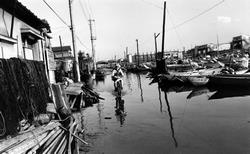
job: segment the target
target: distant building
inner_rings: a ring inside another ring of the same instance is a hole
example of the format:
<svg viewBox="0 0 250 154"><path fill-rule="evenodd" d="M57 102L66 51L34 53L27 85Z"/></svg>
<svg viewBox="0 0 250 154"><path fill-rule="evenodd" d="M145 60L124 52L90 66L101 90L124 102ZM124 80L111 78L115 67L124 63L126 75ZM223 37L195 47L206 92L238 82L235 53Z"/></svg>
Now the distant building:
<svg viewBox="0 0 250 154"><path fill-rule="evenodd" d="M206 57L208 55L215 55L216 53L215 54L216 49L216 45L211 43L209 44L207 44L196 46L195 47L184 52L184 56L187 58L197 58Z"/></svg>
<svg viewBox="0 0 250 154"><path fill-rule="evenodd" d="M239 36L233 37L233 39L231 43L231 49L234 50L236 49L241 50L245 50L249 51L250 47L250 36L246 35L241 35Z"/></svg>
<svg viewBox="0 0 250 154"><path fill-rule="evenodd" d="M90 57L88 53L86 54L83 52L79 52L78 55L79 66L80 72L81 74L86 73L88 74L92 72L91 71L93 70L93 65L94 65L92 57Z"/></svg>
<svg viewBox="0 0 250 154"><path fill-rule="evenodd" d="M63 46L61 47L52 47L52 50L54 54L55 62L56 60L57 69L59 69L59 67L63 67L64 71L67 72L72 71L73 67L73 62L74 58L71 52L72 51L70 46Z"/></svg>
<svg viewBox="0 0 250 154"><path fill-rule="evenodd" d="M54 58L57 60L72 60L74 58L71 52L72 51L70 46L63 46L61 47L52 47L52 50L54 54Z"/></svg>
<svg viewBox="0 0 250 154"><path fill-rule="evenodd" d="M13 57L38 61L43 61L46 67L46 71L49 78L51 82L54 82L54 68L53 57L49 58L49 54L51 51L50 37L47 33L51 33L50 27L46 20L42 20L35 15L28 9L16 0L1 0L0 3L0 58L8 59Z"/></svg>

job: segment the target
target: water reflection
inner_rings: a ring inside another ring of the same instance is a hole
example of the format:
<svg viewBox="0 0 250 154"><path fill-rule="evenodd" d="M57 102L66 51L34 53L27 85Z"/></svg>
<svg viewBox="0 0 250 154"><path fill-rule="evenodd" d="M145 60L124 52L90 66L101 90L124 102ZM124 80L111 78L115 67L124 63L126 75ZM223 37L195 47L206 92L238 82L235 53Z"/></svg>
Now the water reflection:
<svg viewBox="0 0 250 154"><path fill-rule="evenodd" d="M158 86L158 92L159 96L160 108L160 112L162 112L162 106L161 93L159 83Z"/></svg>
<svg viewBox="0 0 250 154"><path fill-rule="evenodd" d="M175 136L174 128L173 123L173 117L171 111L170 105L167 97L167 93L168 92L164 91L165 100L167 105L169 117L170 124L172 137L174 141L175 147L178 147L178 144L176 139Z"/></svg>
<svg viewBox="0 0 250 154"><path fill-rule="evenodd" d="M174 85L160 84L158 83L159 86L162 91L171 92L181 93L184 92L190 92L186 98L189 99L203 95L207 95L208 100L220 99L238 97L245 97L250 95L250 87L233 87L213 86L209 85L209 86L196 87L189 85Z"/></svg>
<svg viewBox="0 0 250 154"><path fill-rule="evenodd" d="M191 98L195 97L205 94L209 95L208 94L212 92L215 92L207 87L194 87L194 88L189 94L187 97L187 99L191 99Z"/></svg>
<svg viewBox="0 0 250 154"><path fill-rule="evenodd" d="M250 94L250 88L248 87L240 87L242 88L234 87L210 87L209 90L212 91L216 91L213 95L209 97L209 100L220 99L229 98L238 97L242 97L249 96Z"/></svg>
<svg viewBox="0 0 250 154"><path fill-rule="evenodd" d="M131 74L130 73L126 73L126 82L129 90L132 91L131 82L132 81Z"/></svg>
<svg viewBox="0 0 250 154"><path fill-rule="evenodd" d="M125 121L125 118L127 114L125 111L125 107L124 106L125 102L123 98L122 100L122 95L120 91L120 93L117 91L115 91L115 97L116 95L115 99L116 103L115 104L115 114L117 119L120 123L121 128L122 127Z"/></svg>
<svg viewBox="0 0 250 154"><path fill-rule="evenodd" d="M118 96L114 99L116 100L116 104L115 109L116 107L115 114L117 119L120 123L120 126L124 126L123 125L125 121L125 118L127 114L125 111L124 104L125 103L124 98L123 100L121 96Z"/></svg>
<svg viewBox="0 0 250 154"><path fill-rule="evenodd" d="M178 87L162 86L158 83L158 92L159 96L160 108L161 113L162 111L162 106L161 93L161 89L164 93L165 101L166 101L167 109L169 117L170 126L171 128L171 132L175 147L177 148L178 147L178 143L175 137L175 134L173 122L173 118L170 105L168 100L167 93L167 92L172 91L176 91L174 92L186 90L188 89L183 87L184 86Z"/></svg>
<svg viewBox="0 0 250 154"><path fill-rule="evenodd" d="M143 91L141 83L141 78L140 74L136 74L138 81L138 86L140 90L141 94L140 97L141 95L141 102L143 102L144 101L143 96Z"/></svg>

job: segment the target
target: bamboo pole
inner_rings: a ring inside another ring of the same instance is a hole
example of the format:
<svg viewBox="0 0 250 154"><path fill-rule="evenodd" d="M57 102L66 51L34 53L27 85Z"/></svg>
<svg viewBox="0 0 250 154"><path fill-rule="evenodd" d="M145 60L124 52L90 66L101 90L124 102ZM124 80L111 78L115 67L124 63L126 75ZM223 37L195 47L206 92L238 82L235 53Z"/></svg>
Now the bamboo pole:
<svg viewBox="0 0 250 154"><path fill-rule="evenodd" d="M62 129L58 129L46 142L43 146L42 149L44 150L50 147L50 146L53 142L59 135L61 133L62 133L63 130Z"/></svg>
<svg viewBox="0 0 250 154"><path fill-rule="evenodd" d="M79 137L76 135L71 133L71 135L78 139L79 140L83 143L87 145L89 144L87 142L83 140ZM67 129L62 126L60 126L64 131L65 129L65 131L70 133Z"/></svg>
<svg viewBox="0 0 250 154"><path fill-rule="evenodd" d="M28 154L36 153L36 150L42 146L44 143L45 145L45 141L46 143L50 137L58 130L55 130L60 128L55 128L57 129L52 130L44 139L39 142L39 144L38 144L29 151Z"/></svg>
<svg viewBox="0 0 250 154"><path fill-rule="evenodd" d="M26 153L26 151L27 151L31 148L40 143L48 134L49 133L44 133L38 136L36 136L32 139L28 139L14 147L2 153L4 154L8 154L13 153L13 154L20 153Z"/></svg>
<svg viewBox="0 0 250 154"><path fill-rule="evenodd" d="M59 126L60 124L61 123L50 122L48 125L39 127L40 128L35 128L34 130L30 130L30 131L24 133L10 139L2 141L1 143L0 141L0 154L3 151L5 151L10 148L22 142L27 139L29 139L33 137L35 136L33 135L38 135L50 130L51 130Z"/></svg>
<svg viewBox="0 0 250 154"><path fill-rule="evenodd" d="M57 144L59 140L61 140L64 134L63 130L61 129L59 130L61 130L59 134L58 134L54 140L51 140L53 141L49 144L48 145L47 147L43 149L43 153L51 153L51 152L53 149Z"/></svg>
<svg viewBox="0 0 250 154"><path fill-rule="evenodd" d="M54 148L57 148L60 143L58 142L60 141L64 138L66 134L64 133L66 132L61 132L58 137L58 139L57 137L55 141L54 139L54 142L50 145L51 146L47 148L49 149L46 149L44 153L55 153L53 152L57 149Z"/></svg>

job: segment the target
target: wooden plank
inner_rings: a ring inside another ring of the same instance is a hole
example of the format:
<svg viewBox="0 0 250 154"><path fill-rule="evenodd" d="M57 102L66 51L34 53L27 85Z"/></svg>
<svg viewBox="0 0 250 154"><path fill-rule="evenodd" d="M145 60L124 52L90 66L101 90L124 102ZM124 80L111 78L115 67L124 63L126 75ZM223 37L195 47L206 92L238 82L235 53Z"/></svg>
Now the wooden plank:
<svg viewBox="0 0 250 154"><path fill-rule="evenodd" d="M14 153L12 154L21 153L26 153L26 151L27 151L31 148L40 143L48 134L47 132L45 133L44 133L38 136L33 137L32 139L28 139L14 147L8 150L3 152L3 154L7 154Z"/></svg>
<svg viewBox="0 0 250 154"><path fill-rule="evenodd" d="M23 142L24 140L32 138L35 134L37 136L45 132L53 129L59 126L60 125L62 125L58 122L56 123L54 122L50 122L48 125L42 126L29 131L12 138L7 140L2 140L4 141L0 142L0 154L3 150L4 151L8 149L13 145L15 145L15 144Z"/></svg>
<svg viewBox="0 0 250 154"><path fill-rule="evenodd" d="M66 133L63 131L62 131L56 139L52 142L50 146L46 149L44 150L46 151L42 152L48 154L46 153L50 154L54 152L52 151L56 151L55 150L58 146L60 142L58 141L61 141L64 137Z"/></svg>
<svg viewBox="0 0 250 154"><path fill-rule="evenodd" d="M57 129L55 133L47 140L45 144L41 147L43 151L44 150L47 149L51 144L52 146L53 141L57 138L58 138L60 133L62 133L63 130L61 129Z"/></svg>
<svg viewBox="0 0 250 154"><path fill-rule="evenodd" d="M34 146L28 153L29 154L36 153L36 150L41 147L44 143L48 141L48 140L58 129L55 128L55 129L50 132L45 138L40 141L38 145Z"/></svg>

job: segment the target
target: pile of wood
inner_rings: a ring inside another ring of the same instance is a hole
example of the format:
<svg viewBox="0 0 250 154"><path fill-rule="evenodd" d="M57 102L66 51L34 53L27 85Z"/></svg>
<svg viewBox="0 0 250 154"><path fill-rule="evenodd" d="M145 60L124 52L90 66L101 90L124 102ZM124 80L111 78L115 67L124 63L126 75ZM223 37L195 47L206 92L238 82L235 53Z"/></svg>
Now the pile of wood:
<svg viewBox="0 0 250 154"><path fill-rule="evenodd" d="M13 138L6 140L4 140L0 141L0 153L9 154L14 153L12 154L19 153L71 153L74 151L78 151L79 147L77 147L79 141L85 144L87 144L84 140L80 139L76 134L78 129L78 125L76 122L72 123L69 129L64 128L59 122L50 122L50 123L28 131L21 134Z"/></svg>
<svg viewBox="0 0 250 154"><path fill-rule="evenodd" d="M65 93L67 96L70 108L73 109L73 108L78 109L83 108L81 107L86 107L91 106L94 104L99 103L99 100L103 100L105 98L100 97L99 94L91 89L83 83L74 83L72 84L71 84L65 89Z"/></svg>

